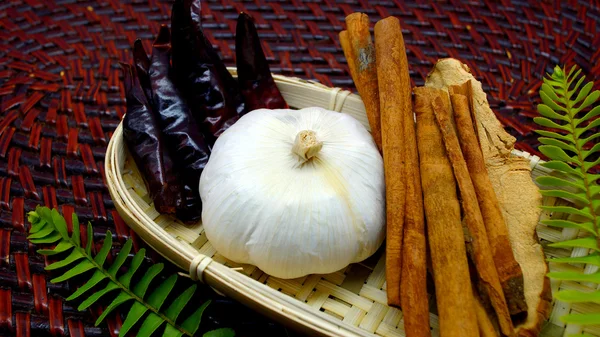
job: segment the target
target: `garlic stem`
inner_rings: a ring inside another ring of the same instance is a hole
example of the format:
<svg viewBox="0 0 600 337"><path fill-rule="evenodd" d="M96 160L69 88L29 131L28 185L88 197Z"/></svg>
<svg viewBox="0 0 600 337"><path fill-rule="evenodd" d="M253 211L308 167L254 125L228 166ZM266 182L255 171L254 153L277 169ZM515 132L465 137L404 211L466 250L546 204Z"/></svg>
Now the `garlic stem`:
<svg viewBox="0 0 600 337"><path fill-rule="evenodd" d="M300 157L302 163L306 162L317 154L321 150L323 143L317 140L315 131L310 130L303 130L297 134L291 151Z"/></svg>

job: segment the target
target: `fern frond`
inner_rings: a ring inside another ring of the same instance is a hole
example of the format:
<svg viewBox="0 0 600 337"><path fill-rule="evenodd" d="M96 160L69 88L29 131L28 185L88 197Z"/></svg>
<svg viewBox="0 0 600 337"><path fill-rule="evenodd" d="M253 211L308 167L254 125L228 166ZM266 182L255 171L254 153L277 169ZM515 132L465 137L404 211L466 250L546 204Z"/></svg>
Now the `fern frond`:
<svg viewBox="0 0 600 337"><path fill-rule="evenodd" d="M112 301L96 321L96 325L100 324L111 312L128 302L133 302L118 336L125 336L136 324L140 324L137 336L150 336L164 324L163 336L167 337L188 335L193 336L199 328L202 314L210 302L206 302L178 324L179 315L195 292L196 285L189 288L171 302L167 310L160 310L174 288L177 281L177 275L172 275L164 280L156 287L150 287L164 269L164 264L155 264L149 267L136 283L132 284L135 275L141 266L145 256L145 249L140 249L129 262L127 270L119 275L121 268L125 265L132 248L131 239L125 243L110 266L104 266L112 247L112 234L108 230L101 248L94 257L90 251L93 244L93 231L91 224L87 223L87 247L82 247L78 218L74 213L72 218L73 232L69 236L67 224L63 216L56 210L38 206L35 211L29 213L28 218L31 223L30 241L38 244L57 243L53 249L41 249L37 251L41 254L51 256L66 256L62 259L49 265L46 270L67 269L62 275L51 280L53 282L61 282L88 272L94 271L90 278L66 300L73 300L87 294L87 298L80 303L78 310L85 310L102 298L111 294L116 294ZM229 337L234 336L233 330L222 330Z"/></svg>
<svg viewBox="0 0 600 337"><path fill-rule="evenodd" d="M541 152L552 160L541 165L557 172L552 176L537 177L536 181L549 189L540 192L545 196L556 197L571 201L573 205L565 206L542 206L546 211L575 215L564 220L558 218L541 221L544 225L562 228L572 228L584 231L584 236L574 239L550 244L551 247L564 248L586 248L589 255L549 259L555 263L586 264L600 267L600 240L598 229L600 222L600 188L598 184L599 174L593 174L590 170L600 165L600 143L593 143L600 136L598 132L587 135L600 126L600 106L594 106L600 97L600 90L593 91L594 83L585 81L585 76L580 76L581 69L571 68L569 72L557 66L552 74L545 78L540 90L541 103L537 106L541 116L533 120L541 126L552 128L552 131L538 130ZM600 303L600 291L584 292L577 290L563 290L555 293L555 298L561 301L571 303ZM600 272L588 274L579 272L552 272L547 275L556 280L567 281L600 283ZM569 314L561 317L562 321L569 324L587 325L600 324L600 311L599 313ZM579 333L579 337L588 336Z"/></svg>

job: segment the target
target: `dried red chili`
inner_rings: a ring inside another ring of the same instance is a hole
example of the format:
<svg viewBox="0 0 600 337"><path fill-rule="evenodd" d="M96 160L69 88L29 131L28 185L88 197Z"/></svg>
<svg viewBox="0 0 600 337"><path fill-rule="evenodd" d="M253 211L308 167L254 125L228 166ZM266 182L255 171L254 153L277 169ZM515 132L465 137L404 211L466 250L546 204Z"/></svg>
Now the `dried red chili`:
<svg viewBox="0 0 600 337"><path fill-rule="evenodd" d="M271 73L267 60L264 54L254 22L250 15L242 12L238 18L236 30L236 60L239 86L245 101L247 110L250 111L261 108L276 109L282 109L289 108L276 85Z"/></svg>
<svg viewBox="0 0 600 337"><path fill-rule="evenodd" d="M177 210L177 218L185 222L195 222L200 219L202 206L198 191L200 176L209 159L210 152L206 143L205 138L193 117L189 108L172 81L170 63L170 35L168 27L163 25L153 45L149 71L150 79L154 100L155 111L161 125L162 134L169 149L181 173L180 177L183 187L183 202Z"/></svg>
<svg viewBox="0 0 600 337"><path fill-rule="evenodd" d="M246 113L245 104L237 83L228 71L216 52L199 27L199 17L197 12L192 19L192 1L177 0L172 7L172 59L175 79L178 86L189 103L194 116L201 124L209 146L213 145L219 135Z"/></svg>
<svg viewBox="0 0 600 337"><path fill-rule="evenodd" d="M139 80L142 88L149 102L152 102L152 94L150 82L149 72L150 61L148 56L145 51L141 40L137 39L134 43L133 47L133 51L134 63Z"/></svg>
<svg viewBox="0 0 600 337"><path fill-rule="evenodd" d="M181 200L181 192L176 180L177 176L174 171L174 166L162 140L158 124L153 114L149 103L141 87L135 68L127 64L122 64L124 77L124 83L127 106L127 112L123 121L123 133L124 139L134 160L144 179L151 198L154 202L155 208L162 213L174 213Z"/></svg>

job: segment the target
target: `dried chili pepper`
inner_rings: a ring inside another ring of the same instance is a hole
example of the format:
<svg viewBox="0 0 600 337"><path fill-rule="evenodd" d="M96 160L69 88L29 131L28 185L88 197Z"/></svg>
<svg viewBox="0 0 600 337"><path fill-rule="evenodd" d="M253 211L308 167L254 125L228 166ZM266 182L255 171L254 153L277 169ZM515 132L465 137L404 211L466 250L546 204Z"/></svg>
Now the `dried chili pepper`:
<svg viewBox="0 0 600 337"><path fill-rule="evenodd" d="M185 222L195 222L200 219L202 206L198 191L200 176L209 159L210 152L206 143L205 138L193 117L189 108L172 81L170 65L170 53L171 49L169 28L163 24L153 46L149 72L154 100L156 114L160 122L163 136L172 154L181 174L180 179L183 186L183 202L177 210L177 218Z"/></svg>
<svg viewBox="0 0 600 337"><path fill-rule="evenodd" d="M149 102L153 101L149 73L150 61L145 51L141 40L137 39L134 43L133 47L133 51L134 63L139 80L142 88Z"/></svg>
<svg viewBox="0 0 600 337"><path fill-rule="evenodd" d="M199 27L199 16L192 18L192 0L177 0L172 7L172 52L174 75L177 84L184 96L188 100L194 116L201 124L209 146L213 145L217 137L236 121L241 116L246 113L244 101L237 84Z"/></svg>
<svg viewBox="0 0 600 337"><path fill-rule="evenodd" d="M239 85L246 104L247 111L250 111L261 108L276 109L286 109L288 106L276 85L271 73L269 66L263 51L261 45L257 31L251 16L242 12L238 18L236 30L236 60Z"/></svg>
<svg viewBox="0 0 600 337"><path fill-rule="evenodd" d="M154 202L155 208L162 213L174 213L177 207L181 202L181 194L174 170L174 166L161 138L160 129L145 95L142 89L135 69L131 65L123 64L124 82L127 105L127 111L123 123L123 131L124 139L137 166L141 171L151 198Z"/></svg>

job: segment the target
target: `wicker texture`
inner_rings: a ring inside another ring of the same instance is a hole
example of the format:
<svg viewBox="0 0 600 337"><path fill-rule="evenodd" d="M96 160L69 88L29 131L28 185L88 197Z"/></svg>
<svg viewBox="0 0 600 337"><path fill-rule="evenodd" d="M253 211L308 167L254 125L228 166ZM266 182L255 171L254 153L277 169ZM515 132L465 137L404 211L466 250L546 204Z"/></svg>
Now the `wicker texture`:
<svg viewBox="0 0 600 337"><path fill-rule="evenodd" d="M114 319L100 328L91 326L91 317L98 313L80 312L61 299L69 290L70 284L51 285L43 269L46 263L26 241L26 213L38 204L61 208L63 212L77 212L84 221L93 221L97 239L109 228L120 243L133 235L115 211L105 186L103 161L106 145L125 110L117 62L131 59L129 48L137 36L143 39L147 49L160 24L169 21L170 2L157 0L140 1L0 0L0 333L7 335L114 335L121 321ZM228 65L233 63L235 19L238 11L247 11L256 18L273 72L314 79L331 86L352 87L336 33L343 28L343 17L355 11L367 12L373 21L383 16L396 15L402 20L414 84L419 85L437 58L452 56L468 64L490 94L490 101L501 120L520 141L517 147L533 153L536 145L531 118L536 113L532 103L536 96L542 74L557 63L578 64L592 77L600 76L600 26L600 4L596 1L543 2L533 1L475 2L405 3L401 1L278 1L260 0L242 2L210 0L203 3L203 23L208 36L219 49ZM252 315L246 322L236 321L240 327L251 327L248 333L276 327ZM235 304L224 302L216 311L230 312ZM214 322L237 323L215 313ZM553 231L548 238L575 235ZM144 245L136 240L136 248ZM259 328L250 324L259 321Z"/></svg>

